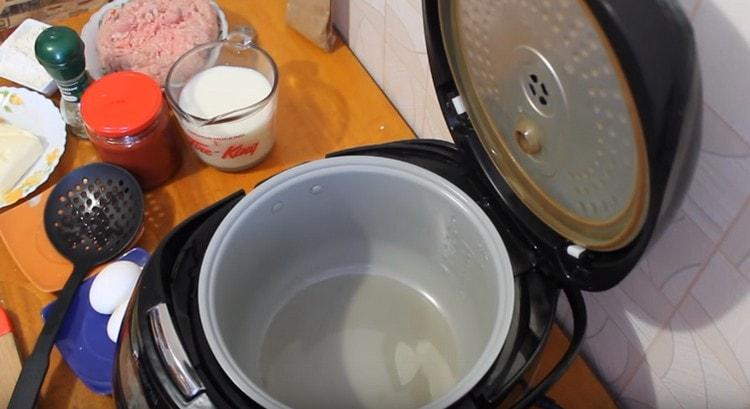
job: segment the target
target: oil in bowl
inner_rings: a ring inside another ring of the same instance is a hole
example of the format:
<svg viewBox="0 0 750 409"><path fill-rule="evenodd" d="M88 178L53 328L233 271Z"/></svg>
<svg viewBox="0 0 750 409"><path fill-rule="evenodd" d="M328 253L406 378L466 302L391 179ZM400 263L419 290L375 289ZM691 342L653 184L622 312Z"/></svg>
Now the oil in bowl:
<svg viewBox="0 0 750 409"><path fill-rule="evenodd" d="M394 408L421 407L448 392L456 384L457 350L453 333L443 314L424 294L394 279L372 274L345 274L326 279L306 287L291 298L273 317L263 343L260 363L263 385L272 396L286 405L297 408L319 408L335 406L350 408Z"/></svg>

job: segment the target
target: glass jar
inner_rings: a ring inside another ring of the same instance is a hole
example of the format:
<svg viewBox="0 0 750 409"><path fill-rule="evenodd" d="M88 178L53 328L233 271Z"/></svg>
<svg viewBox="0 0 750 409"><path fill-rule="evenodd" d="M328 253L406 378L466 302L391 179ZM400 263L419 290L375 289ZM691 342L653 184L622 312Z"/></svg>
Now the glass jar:
<svg viewBox="0 0 750 409"><path fill-rule="evenodd" d="M240 171L258 164L269 154L275 143L274 125L276 113L279 78L277 66L268 53L252 43L252 36L236 32L229 39L200 45L187 52L176 61L168 73L164 92L169 103L192 148L201 160L210 165L224 171Z"/></svg>
<svg viewBox="0 0 750 409"><path fill-rule="evenodd" d="M127 71L123 71L106 75L89 86L81 98L81 115L92 143L102 161L118 165L133 173L143 188L148 189L159 185L169 179L179 166L180 159L176 140L178 136L171 125L167 106L164 101L160 87L157 82L145 74Z"/></svg>

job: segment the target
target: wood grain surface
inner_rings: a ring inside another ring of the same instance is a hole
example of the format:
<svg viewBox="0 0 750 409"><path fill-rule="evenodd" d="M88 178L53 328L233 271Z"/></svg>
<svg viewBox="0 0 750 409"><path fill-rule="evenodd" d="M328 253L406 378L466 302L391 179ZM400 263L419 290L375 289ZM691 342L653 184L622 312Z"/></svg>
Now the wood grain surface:
<svg viewBox="0 0 750 409"><path fill-rule="evenodd" d="M182 143L182 166L176 175L165 185L146 193L147 208L144 233L137 245L152 251L158 243L176 224L198 210L239 189L249 190L258 182L293 165L323 157L326 153L345 148L414 137L413 133L348 48L339 41L331 54L324 53L284 24L284 0L265 1L218 0L232 26L251 24L257 29L261 46L269 51L279 66L280 82L276 144L268 158L255 168L239 173L225 173L202 164L186 145ZM15 327L15 335L21 356L27 356L42 325L40 309L53 299L53 295L40 292L23 275L3 244L0 244L0 305L7 309ZM39 408L113 408L112 398L93 394L75 377L54 349ZM607 393L583 361L579 361L554 389L553 398L570 408L603 408L615 407ZM42 190L76 167L98 159L90 143L69 136L65 153L60 164ZM564 335L555 330L547 360L554 360L554 354L565 347ZM58 23L78 29L88 20L90 12ZM11 85L1 79L0 85Z"/></svg>
<svg viewBox="0 0 750 409"><path fill-rule="evenodd" d="M7 333L0 336L0 362L2 366L2 370L0 370L0 407L5 407L9 401L17 378L21 370L21 363L18 351L15 342L13 333Z"/></svg>

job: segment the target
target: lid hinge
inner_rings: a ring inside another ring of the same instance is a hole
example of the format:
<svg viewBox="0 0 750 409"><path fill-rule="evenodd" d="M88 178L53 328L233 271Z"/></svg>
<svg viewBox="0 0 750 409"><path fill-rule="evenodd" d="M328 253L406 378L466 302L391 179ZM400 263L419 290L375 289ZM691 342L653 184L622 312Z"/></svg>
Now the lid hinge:
<svg viewBox="0 0 750 409"><path fill-rule="evenodd" d="M460 115L467 113L466 108L463 99L461 95L457 95L451 99L451 102L457 114Z"/></svg>
<svg viewBox="0 0 750 409"><path fill-rule="evenodd" d="M568 245L566 249L566 253L570 256L578 260L580 260L583 255L587 250L585 247L579 245L571 244L572 245Z"/></svg>

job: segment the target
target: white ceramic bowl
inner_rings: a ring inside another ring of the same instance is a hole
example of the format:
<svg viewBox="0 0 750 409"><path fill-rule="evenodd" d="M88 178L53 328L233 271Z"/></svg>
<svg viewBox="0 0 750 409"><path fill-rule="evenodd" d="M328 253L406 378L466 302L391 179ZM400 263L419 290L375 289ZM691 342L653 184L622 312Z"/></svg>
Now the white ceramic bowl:
<svg viewBox="0 0 750 409"><path fill-rule="evenodd" d="M121 7L131 0L115 0L104 5L91 16L89 20L83 27L81 31L81 38L85 45L85 49L86 67L89 73L94 80L98 79L108 73L101 65L96 44L96 40L99 30L100 25L104 15L110 10ZM210 0L210 4L216 13L218 19L219 31L219 39L225 39L228 35L228 24L225 14L214 0Z"/></svg>

